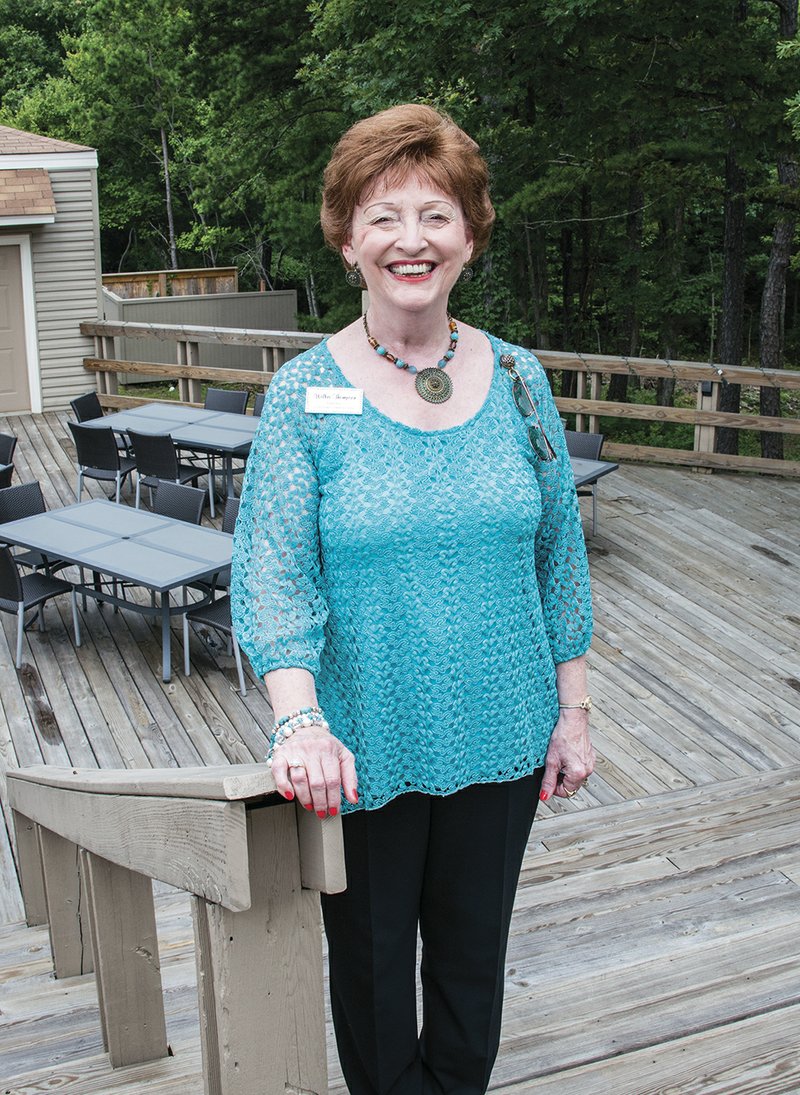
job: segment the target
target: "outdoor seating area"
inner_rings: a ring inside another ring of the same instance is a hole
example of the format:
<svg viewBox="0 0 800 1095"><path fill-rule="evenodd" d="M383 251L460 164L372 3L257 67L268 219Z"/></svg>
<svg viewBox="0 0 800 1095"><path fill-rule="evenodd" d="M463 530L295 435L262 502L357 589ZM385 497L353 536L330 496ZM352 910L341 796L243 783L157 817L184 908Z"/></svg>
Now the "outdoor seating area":
<svg viewBox="0 0 800 1095"><path fill-rule="evenodd" d="M604 479L598 532L588 540L597 621L590 664L599 765L588 789L568 802L543 805L528 851L512 929L503 1037L492 1089L521 1095L576 1087L594 1094L642 1095L669 1085L682 1092L789 1091L800 1086L800 1055L794 1047L796 938L800 920L800 701L796 600L800 519L792 480L627 465ZM113 610L92 598L80 613L81 647L74 647L69 597L55 597L45 608L47 631L26 631L20 672L14 671L16 620L1 614L0 665L4 671L3 756L8 767L46 764L79 769L168 769L247 764L263 760L272 719L265 693L244 663L245 695L224 633L190 620L190 672L161 680L161 628L143 613ZM159 884L156 906L168 1043L174 1056L113 1071L104 1050L93 975L53 980L46 926L22 928L19 891L4 883L0 910L9 926L0 930L5 1086L14 1095L44 1085L72 1084L75 1090L136 1095L154 1082L167 1095L201 1090L196 971L188 897ZM17 437L17 481L38 481L48 513L74 504L74 458L66 413L7 417L0 428ZM127 488L120 507L107 500L108 485L88 480L83 499L138 520ZM5 828L0 855L5 883L16 883ZM330 1092L344 1094L329 1029ZM211 526L206 506L200 531L221 534L219 514ZM168 627L180 647L184 619L172 617ZM125 594L147 607L150 594L134 587ZM226 577L220 572L216 595L225 596ZM141 518L152 519L144 491Z"/></svg>

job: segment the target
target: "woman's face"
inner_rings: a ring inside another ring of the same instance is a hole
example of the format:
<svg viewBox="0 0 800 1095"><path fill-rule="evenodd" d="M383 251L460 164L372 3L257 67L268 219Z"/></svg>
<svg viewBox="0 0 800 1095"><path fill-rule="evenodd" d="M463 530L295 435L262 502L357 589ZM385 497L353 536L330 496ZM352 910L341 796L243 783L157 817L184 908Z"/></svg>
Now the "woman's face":
<svg viewBox="0 0 800 1095"><path fill-rule="evenodd" d="M446 307L450 291L473 252L472 235L458 200L444 193L423 176L411 175L401 182L392 184L381 178L354 210L351 240L341 249L348 264L358 264L370 295L370 307L385 307L416 311L434 305Z"/></svg>

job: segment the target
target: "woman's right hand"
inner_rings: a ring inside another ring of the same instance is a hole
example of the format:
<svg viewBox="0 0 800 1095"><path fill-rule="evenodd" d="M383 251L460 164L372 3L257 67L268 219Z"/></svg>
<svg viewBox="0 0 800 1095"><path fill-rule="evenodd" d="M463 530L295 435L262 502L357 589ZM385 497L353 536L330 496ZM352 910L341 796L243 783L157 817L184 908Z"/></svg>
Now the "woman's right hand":
<svg viewBox="0 0 800 1095"><path fill-rule="evenodd" d="M288 800L295 798L307 809L315 811L320 818L337 815L340 807L342 792L349 803L358 804L357 781L354 756L339 740L326 730L316 727L303 727L298 730L272 752L272 771L277 790Z"/></svg>

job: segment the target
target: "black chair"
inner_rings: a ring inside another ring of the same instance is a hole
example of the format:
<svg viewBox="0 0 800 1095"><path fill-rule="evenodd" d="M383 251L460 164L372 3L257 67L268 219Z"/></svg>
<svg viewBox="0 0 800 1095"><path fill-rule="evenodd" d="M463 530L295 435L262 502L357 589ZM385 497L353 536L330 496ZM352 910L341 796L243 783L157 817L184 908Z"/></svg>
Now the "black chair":
<svg viewBox="0 0 800 1095"><path fill-rule="evenodd" d="M262 413L264 403L266 396L266 392L261 392L256 394L254 403L253 414L254 417L260 417Z"/></svg>
<svg viewBox="0 0 800 1095"><path fill-rule="evenodd" d="M586 433L578 431L565 430L565 436L568 454L572 457L591 460L599 460L604 441L604 435L599 433ZM578 497L592 497L592 535L595 535L597 528L597 481L589 483L578 489Z"/></svg>
<svg viewBox="0 0 800 1095"><path fill-rule="evenodd" d="M71 421L67 423L74 439L78 469L76 493L77 502L81 499L84 478L91 478L102 481L115 483L115 501L119 503L122 484L136 467L135 460L119 453L113 429L78 424Z"/></svg>
<svg viewBox="0 0 800 1095"><path fill-rule="evenodd" d="M245 414L249 394L248 390L232 390L209 387L206 391L204 402L204 409L236 414ZM201 474L208 474L209 503L211 516L215 516L214 498L215 486L215 477L217 465L215 455L191 449L187 449L196 467L202 469ZM244 465L232 467L232 474L244 474Z"/></svg>
<svg viewBox="0 0 800 1095"><path fill-rule="evenodd" d="M8 465L13 464L13 457L17 442L17 438L13 435L0 433L0 465Z"/></svg>
<svg viewBox="0 0 800 1095"><path fill-rule="evenodd" d="M249 395L248 390L232 390L209 387L206 392L204 402L205 409L214 410L222 412L245 414Z"/></svg>
<svg viewBox="0 0 800 1095"><path fill-rule="evenodd" d="M44 513L47 509L40 485L36 480L27 483L10 486L0 491L0 525ZM48 574L69 565L66 561L45 556L35 549L26 550L14 554L15 563L37 570L42 569ZM0 526L0 543L2 543L2 530Z"/></svg>
<svg viewBox="0 0 800 1095"><path fill-rule="evenodd" d="M85 394L70 401L70 406L78 423L94 420L103 416L103 410L98 397L97 392L93 390Z"/></svg>
<svg viewBox="0 0 800 1095"><path fill-rule="evenodd" d="M204 625L220 632L228 637L230 650L234 656L238 677L240 694L246 697L247 689L239 647L232 627L230 595L198 606L186 612L183 617L184 671L186 676L190 676L189 635L189 624Z"/></svg>
<svg viewBox="0 0 800 1095"><path fill-rule="evenodd" d="M0 465L0 489L4 489L10 487L14 471L14 467L13 463Z"/></svg>
<svg viewBox="0 0 800 1095"><path fill-rule="evenodd" d="M73 620L76 646L80 646L80 632L74 588L70 583L46 574L38 573L20 575L15 559L8 547L0 547L0 611L17 615L17 625L15 664L17 669L21 669L25 611L38 608L39 631L44 631L43 607L46 602L56 596L67 593L71 594Z"/></svg>
<svg viewBox="0 0 800 1095"><path fill-rule="evenodd" d="M96 391L93 390L70 401L70 406L78 423L82 423L103 417L104 412ZM115 439L118 449L129 455L129 445L126 437L115 434Z"/></svg>
<svg viewBox="0 0 800 1095"><path fill-rule="evenodd" d="M153 513L200 525L206 496L204 491L198 488L164 480L160 482L156 491L153 507Z"/></svg>
<svg viewBox="0 0 800 1095"><path fill-rule="evenodd" d="M135 507L139 509L141 485L146 485L150 490L151 506L153 502L153 491L157 495L161 485L165 481L174 484L196 483L204 473L204 469L191 464L179 462L174 443L169 435L150 435L130 431L129 438L137 470L137 479L135 499Z"/></svg>

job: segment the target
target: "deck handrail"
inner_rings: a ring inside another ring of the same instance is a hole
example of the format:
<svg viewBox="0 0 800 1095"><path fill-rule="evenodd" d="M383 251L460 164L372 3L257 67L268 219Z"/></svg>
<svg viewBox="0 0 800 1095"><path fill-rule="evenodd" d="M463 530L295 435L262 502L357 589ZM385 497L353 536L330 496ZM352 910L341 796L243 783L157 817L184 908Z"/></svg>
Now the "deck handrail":
<svg viewBox="0 0 800 1095"><path fill-rule="evenodd" d="M327 1090L319 892L339 892L345 885L340 816L322 820L278 796L269 767L253 764L206 768L103 770L39 766L8 771L8 795L14 818L20 880L28 924L48 923L55 971L59 978L95 971L104 1041L114 1067L154 1059L168 1054L151 880L168 883L191 894L197 953L204 1077L208 1095L243 1095L259 1089L259 1077L276 1074L275 1091L285 1092L285 1085L315 1093Z"/></svg>
<svg viewBox="0 0 800 1095"><path fill-rule="evenodd" d="M560 413L575 415L576 429L600 433L600 416L642 421L689 424L695 428L692 450L607 441L603 454L614 460L638 460L699 468L751 471L800 478L800 461L716 453L717 429L751 430L788 436L800 434L800 417L725 412L718 410L722 386L729 384L776 388L782 391L800 391L800 371L767 369L711 363L545 350L535 351L543 366L550 371L565 371L577 373L576 396L555 396ZM85 367L96 374L101 404L115 408L135 405L139 398L119 395L118 378L121 373L176 379L181 402L200 403L201 382L231 382L267 388L286 356L314 345L326 336L312 333L102 321L81 324L82 333L95 337L96 356L84 358ZM625 375L643 379L668 379L689 382L697 388L694 408L608 401L602 398L603 374ZM214 343L262 347L263 371L204 367L199 364L199 344ZM165 365L116 359L114 337L152 338L177 344L177 364Z"/></svg>

